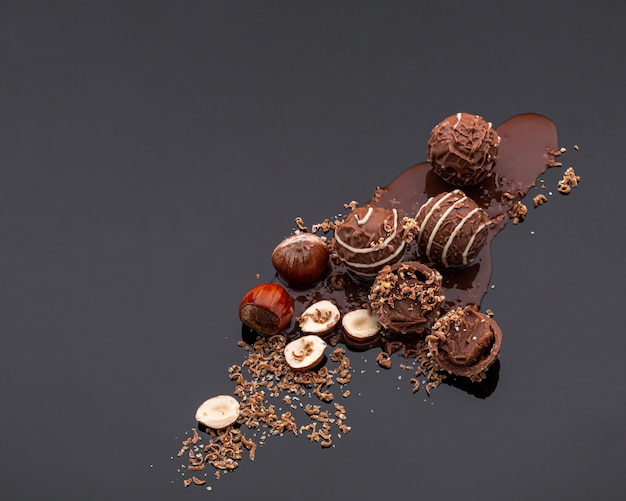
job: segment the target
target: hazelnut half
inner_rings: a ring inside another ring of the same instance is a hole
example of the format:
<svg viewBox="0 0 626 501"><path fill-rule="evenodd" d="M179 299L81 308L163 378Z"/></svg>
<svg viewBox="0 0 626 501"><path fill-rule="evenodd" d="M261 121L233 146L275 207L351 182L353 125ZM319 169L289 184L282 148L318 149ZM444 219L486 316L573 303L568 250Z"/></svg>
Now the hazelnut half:
<svg viewBox="0 0 626 501"><path fill-rule="evenodd" d="M327 344L323 339L316 335L311 334L296 339L287 344L284 349L284 354L286 361L293 370L307 370L316 366L322 361Z"/></svg>
<svg viewBox="0 0 626 501"><path fill-rule="evenodd" d="M254 330L264 335L273 335L278 333L288 326L292 318L294 310L294 304L293 299L285 288L279 284L272 282L258 284L250 289L244 296L239 305L239 317L244 324Z"/></svg>
<svg viewBox="0 0 626 501"><path fill-rule="evenodd" d="M356 309L345 314L342 321L342 325L346 334L348 337L358 341L363 341L371 338L377 335L381 328L381 326L375 314L370 309Z"/></svg>
<svg viewBox="0 0 626 501"><path fill-rule="evenodd" d="M336 325L340 318L340 314L339 310L335 304L329 300L321 300L308 307L297 319L301 330L306 333L315 333L317 334L326 333Z"/></svg>
<svg viewBox="0 0 626 501"><path fill-rule="evenodd" d="M196 411L196 419L199 423L203 424L209 428L216 429L222 429L232 424L238 419L240 411L240 402L230 395L217 395L203 402Z"/></svg>
<svg viewBox="0 0 626 501"><path fill-rule="evenodd" d="M327 271L329 262L329 254L326 243L320 236L310 233L296 233L282 240L272 253L272 263L278 274L286 280L290 285L297 286L309 285L321 279Z"/></svg>

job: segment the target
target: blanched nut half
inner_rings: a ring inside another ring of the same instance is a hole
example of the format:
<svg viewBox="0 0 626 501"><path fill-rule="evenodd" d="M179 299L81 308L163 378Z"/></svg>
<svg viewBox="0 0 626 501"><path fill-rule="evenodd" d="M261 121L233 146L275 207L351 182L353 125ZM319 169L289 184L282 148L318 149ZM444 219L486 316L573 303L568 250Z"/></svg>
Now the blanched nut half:
<svg viewBox="0 0 626 501"><path fill-rule="evenodd" d="M196 420L200 423L210 428L218 430L226 427L232 424L238 419L240 410L240 405L237 399L229 395L218 395L203 402L196 411Z"/></svg>
<svg viewBox="0 0 626 501"><path fill-rule="evenodd" d="M287 344L284 349L284 354L286 361L291 368L295 370L307 370L313 368L322 361L327 344L323 339L316 335L312 334L303 336Z"/></svg>
<svg viewBox="0 0 626 501"><path fill-rule="evenodd" d="M332 302L328 300L321 300L308 307L298 318L299 325L302 332L309 333L314 333L318 334L327 332L336 325L340 318L340 313L336 305Z"/></svg>
<svg viewBox="0 0 626 501"><path fill-rule="evenodd" d="M377 335L381 327L381 325L376 316L371 310L363 308L363 309L354 310L345 314L342 320L342 325L347 336L355 340L362 341L368 339Z"/></svg>

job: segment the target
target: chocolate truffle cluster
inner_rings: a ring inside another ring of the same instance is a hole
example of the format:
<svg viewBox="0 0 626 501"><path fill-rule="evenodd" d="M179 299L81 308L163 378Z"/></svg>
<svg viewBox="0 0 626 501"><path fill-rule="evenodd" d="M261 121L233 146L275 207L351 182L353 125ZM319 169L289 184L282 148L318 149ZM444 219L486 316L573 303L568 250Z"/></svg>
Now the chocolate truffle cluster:
<svg viewBox="0 0 626 501"><path fill-rule="evenodd" d="M325 448L333 446L330 424L334 423L343 435L351 429L344 423L345 410L328 387L337 382L345 399L351 394L345 387L355 372L340 343L355 351L381 348L375 362L389 370L392 354L402 355L407 363L399 367L415 371L411 381L414 394L425 383L426 393L443 381L482 398L494 389L499 377L497 359L502 343L502 332L491 316L477 311L490 283L492 260L487 245L509 220L524 217L526 208L520 201L549 167L563 166L555 158L566 150L558 147L557 127L546 117L534 113L517 115L498 126L498 133L481 116L459 113L444 120L433 129L428 144L428 160L409 167L388 186L376 188L373 198L359 209L356 201L344 206L354 208L343 221L335 220L312 225L311 234L299 216L295 220L299 229L278 244L270 257L277 275L271 281L258 283L246 292L239 305L239 317L248 330L243 329L240 344L248 354L242 365L229 367L230 380L237 381L236 398L220 394L201 403L195 419L211 434L210 455L201 456L197 430L185 440L178 456L189 450L189 471L201 471L208 464L227 471L236 468L245 448L253 460L257 442L243 433L245 427L253 433L281 435L289 430L305 435ZM298 426L291 412L276 414L269 399L282 398L282 403L296 409L292 394L317 396L321 405L307 404L303 411L312 421L306 426ZM570 167L559 184L559 191L566 195L581 180ZM194 477L184 479L184 486L205 484L204 480ZM548 200L541 194L534 198L535 206ZM340 365L329 370L328 360Z"/></svg>
<svg viewBox="0 0 626 501"><path fill-rule="evenodd" d="M458 186L477 184L490 174L498 157L498 149L500 142L500 137L490 123L480 116L467 113L458 113L444 119L432 130L428 145L428 159L436 173L449 183Z"/></svg>
<svg viewBox="0 0 626 501"><path fill-rule="evenodd" d="M254 330L267 336L286 331L291 335L318 334L328 338L371 342L377 336L383 344L396 334L412 335L427 348L435 368L478 381L498 355L502 335L495 321L475 309L481 300L465 293L467 277L481 271L480 267L472 267L491 238L501 227L498 213L490 215L484 207L485 192L495 198L501 186L494 188L488 183L473 187L492 174L502 140L490 123L480 116L466 113L458 113L444 119L432 130L428 144L428 161L408 170L409 178L427 183L422 186L405 184L407 177L401 176L390 187L378 189L374 198L363 207L356 207L341 221L323 224L310 235L304 227L278 244L271 257L278 278L290 291L277 284L259 284L248 292L239 308L242 322ZM522 136L532 135L530 124L541 124L537 116L521 119ZM331 241L314 233L333 230ZM430 171L435 173L436 182L428 186ZM435 194L426 200L425 193ZM513 158L503 154L501 159Z"/></svg>

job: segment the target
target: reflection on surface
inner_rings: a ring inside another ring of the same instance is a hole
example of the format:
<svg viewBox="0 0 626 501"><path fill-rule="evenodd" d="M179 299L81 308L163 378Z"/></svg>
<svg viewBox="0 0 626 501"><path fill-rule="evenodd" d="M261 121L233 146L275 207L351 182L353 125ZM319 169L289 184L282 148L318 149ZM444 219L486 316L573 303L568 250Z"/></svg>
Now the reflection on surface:
<svg viewBox="0 0 626 501"><path fill-rule="evenodd" d="M486 372L486 377L478 382L473 382L468 378L450 375L443 380L444 384L454 387L480 399L485 399L491 396L495 391L499 380L500 366L500 361L498 358Z"/></svg>

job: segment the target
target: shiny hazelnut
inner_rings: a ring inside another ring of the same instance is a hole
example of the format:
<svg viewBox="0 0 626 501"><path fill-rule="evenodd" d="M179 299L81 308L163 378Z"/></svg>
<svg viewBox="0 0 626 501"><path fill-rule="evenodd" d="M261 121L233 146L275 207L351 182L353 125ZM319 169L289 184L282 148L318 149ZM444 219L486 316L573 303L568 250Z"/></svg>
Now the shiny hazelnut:
<svg viewBox="0 0 626 501"><path fill-rule="evenodd" d="M288 326L292 318L294 310L294 303L292 298L285 288L278 284L273 282L259 284L250 289L244 296L239 305L239 317L244 324L250 328L264 335L273 335L278 333Z"/></svg>
<svg viewBox="0 0 626 501"><path fill-rule="evenodd" d="M296 233L284 239L274 250L272 254L272 264L280 276L285 279L288 284L294 286L303 286L311 284L321 279L328 269L329 261L329 255L326 243L321 237L311 233Z"/></svg>

